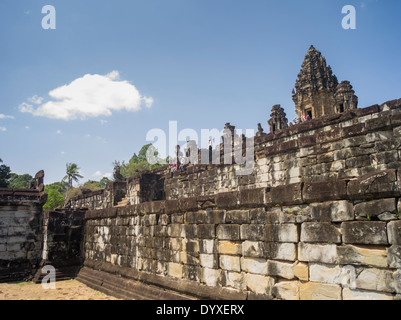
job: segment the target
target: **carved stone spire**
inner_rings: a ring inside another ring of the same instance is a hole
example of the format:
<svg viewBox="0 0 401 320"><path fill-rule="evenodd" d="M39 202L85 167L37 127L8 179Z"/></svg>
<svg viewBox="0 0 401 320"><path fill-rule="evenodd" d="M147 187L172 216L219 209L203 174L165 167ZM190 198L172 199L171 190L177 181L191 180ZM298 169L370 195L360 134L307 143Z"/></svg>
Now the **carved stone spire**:
<svg viewBox="0 0 401 320"><path fill-rule="evenodd" d="M271 118L268 121L269 129L270 133L275 133L280 130L284 129L288 127L288 120L286 117L286 112L285 114L283 107L282 109L280 105L274 105L272 108Z"/></svg>
<svg viewBox="0 0 401 320"><path fill-rule="evenodd" d="M299 117L306 116L317 117L335 112L334 108L336 103L334 95L338 82L337 77L333 73L331 67L326 65L326 61L322 54L311 45L302 64L302 68L298 75L295 85L296 92L293 91L293 100L295 104L297 113Z"/></svg>
<svg viewBox="0 0 401 320"><path fill-rule="evenodd" d="M352 87L352 86L349 81L342 81L338 86L335 93L335 97L337 104L337 108L336 113L340 113L354 109L356 109L358 104L358 98L355 94L355 92Z"/></svg>

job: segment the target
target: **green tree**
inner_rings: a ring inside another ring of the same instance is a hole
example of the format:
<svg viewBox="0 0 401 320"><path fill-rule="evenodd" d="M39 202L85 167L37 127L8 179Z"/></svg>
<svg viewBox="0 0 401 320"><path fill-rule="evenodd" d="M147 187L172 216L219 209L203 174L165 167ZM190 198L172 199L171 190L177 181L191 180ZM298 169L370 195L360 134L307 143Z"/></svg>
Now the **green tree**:
<svg viewBox="0 0 401 320"><path fill-rule="evenodd" d="M138 156L135 152L127 164L123 161L121 165L119 161L114 161L114 165L119 165L120 167L120 173L126 178L135 175L136 171L140 170L143 171L148 171L163 166L163 159L159 158L157 150L153 149L154 153L153 153L156 158L156 164L150 164L147 160L147 152L154 148L152 144L145 144L138 153Z"/></svg>
<svg viewBox="0 0 401 320"><path fill-rule="evenodd" d="M66 198L68 198L68 192L69 188L72 188L73 184L72 186L73 181L78 182L80 178L84 178L83 177L79 172L80 169L77 164L73 163L67 163L66 166L66 175L63 180L66 180L68 185Z"/></svg>
<svg viewBox="0 0 401 320"><path fill-rule="evenodd" d="M80 188L92 190L90 191L96 191L102 189L102 188L99 181L89 180L83 184Z"/></svg>
<svg viewBox="0 0 401 320"><path fill-rule="evenodd" d="M104 177L100 180L99 184L101 188L105 188L108 183L112 181L108 178L106 177Z"/></svg>
<svg viewBox="0 0 401 320"><path fill-rule="evenodd" d="M62 183L57 182L57 183L50 184L45 186L45 191L48 195L48 197L47 201L43 207L44 210L53 210L56 208L64 205L65 199L63 196L64 188L62 184Z"/></svg>
<svg viewBox="0 0 401 320"><path fill-rule="evenodd" d="M33 179L33 177L31 175L27 174L19 175L11 172L8 186L9 188L20 189L25 189L29 188L30 183Z"/></svg>
<svg viewBox="0 0 401 320"><path fill-rule="evenodd" d="M0 188L7 188L9 183L8 179L9 180L11 176L11 171L10 167L7 166L3 164L4 165L0 165ZM0 163L3 163L2 159L0 157Z"/></svg>

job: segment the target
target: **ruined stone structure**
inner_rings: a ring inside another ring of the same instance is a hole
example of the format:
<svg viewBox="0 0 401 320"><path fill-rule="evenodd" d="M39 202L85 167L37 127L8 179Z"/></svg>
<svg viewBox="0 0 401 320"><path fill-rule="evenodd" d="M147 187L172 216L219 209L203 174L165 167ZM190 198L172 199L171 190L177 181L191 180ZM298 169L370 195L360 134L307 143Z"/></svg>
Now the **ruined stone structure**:
<svg viewBox="0 0 401 320"><path fill-rule="evenodd" d="M65 257L64 267L81 265L77 279L95 289L126 299L270 299L299 300L326 299L341 300L364 299L386 300L401 299L401 114L401 98L361 109L356 108L357 100L348 82L339 83L317 50L310 48L297 85L296 102L300 113L312 109L313 120L290 126L277 126L267 134L259 127L255 140L254 168L249 175L237 175L241 165L223 163L217 164L189 165L172 173L169 166L148 172L139 172L125 181L115 181L108 184L105 190L91 193L70 200L65 208L46 214L43 220L43 261L48 264L59 263L61 257ZM270 124L286 123L285 114L276 106ZM232 139L236 128L227 122L225 139ZM223 159L222 146L215 154ZM232 148L247 148L241 143Z"/></svg>
<svg viewBox="0 0 401 320"><path fill-rule="evenodd" d="M158 172L164 184L165 199L137 203L86 211L84 232L85 256L84 267L77 276L79 280L96 289L124 298L147 299L177 298L236 299L399 299L401 291L401 223L399 213L401 201L399 142L401 135L401 99L369 107L326 116L286 128L276 133L263 134L256 138L255 168L251 175L237 176L238 165L194 165L173 173L163 169ZM131 183L141 184L141 179L130 178Z"/></svg>
<svg viewBox="0 0 401 320"><path fill-rule="evenodd" d="M279 131L288 127L288 119L286 118L286 114L283 108L282 109L280 105L274 105L272 108L271 118L268 121L268 122L270 133L275 133Z"/></svg>
<svg viewBox="0 0 401 320"><path fill-rule="evenodd" d="M43 219L43 213L42 208L47 199L47 195L43 192L44 186L43 181L44 173L40 170L31 184L31 189L8 189L0 188L0 282L12 281L23 279L31 279L39 266L41 261L42 249L43 235L41 227Z"/></svg>
<svg viewBox="0 0 401 320"><path fill-rule="evenodd" d="M331 67L326 65L326 60L318 50L311 46L306 55L301 70L298 75L293 93L293 100L295 104L296 112L299 118L305 117L316 118L326 115L344 112L350 110L356 109L358 104L358 99L348 81L344 81L339 84L337 78L333 73Z"/></svg>

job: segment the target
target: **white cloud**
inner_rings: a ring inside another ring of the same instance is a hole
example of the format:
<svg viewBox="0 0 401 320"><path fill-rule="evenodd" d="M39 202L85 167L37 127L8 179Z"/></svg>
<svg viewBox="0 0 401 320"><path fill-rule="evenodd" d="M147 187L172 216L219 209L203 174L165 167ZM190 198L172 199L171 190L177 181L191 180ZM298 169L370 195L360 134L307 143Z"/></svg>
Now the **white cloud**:
<svg viewBox="0 0 401 320"><path fill-rule="evenodd" d="M96 171L93 175L94 177L98 177L102 175L101 171Z"/></svg>
<svg viewBox="0 0 401 320"><path fill-rule="evenodd" d="M120 78L119 72L115 70L106 75L106 77L110 79L111 80L119 80Z"/></svg>
<svg viewBox="0 0 401 320"><path fill-rule="evenodd" d="M42 97L40 97L36 95L33 96L33 97L26 99L30 102L36 104L41 104L43 102L44 98Z"/></svg>
<svg viewBox="0 0 401 320"><path fill-rule="evenodd" d="M63 155L66 153L63 151L61 151L60 154Z"/></svg>
<svg viewBox="0 0 401 320"><path fill-rule="evenodd" d="M57 134L61 134L61 130L57 130L56 133Z"/></svg>
<svg viewBox="0 0 401 320"><path fill-rule="evenodd" d="M149 108L153 105L154 101L155 100L151 97L145 97L147 96L143 97L143 100L147 108Z"/></svg>
<svg viewBox="0 0 401 320"><path fill-rule="evenodd" d="M31 128L29 126L25 126L25 130L26 128L27 130Z"/></svg>
<svg viewBox="0 0 401 320"><path fill-rule="evenodd" d="M3 131L4 132L8 130L4 127L0 127L0 131Z"/></svg>
<svg viewBox="0 0 401 320"><path fill-rule="evenodd" d="M3 114L0 114L0 119L15 119L14 116L7 115Z"/></svg>
<svg viewBox="0 0 401 320"><path fill-rule="evenodd" d="M102 173L102 172L98 170L98 171L95 172L92 176L94 177L101 178L105 177L110 179L112 177L112 173Z"/></svg>
<svg viewBox="0 0 401 320"><path fill-rule="evenodd" d="M49 92L49 96L54 100L39 105L36 109L31 105L24 102L19 107L19 111L27 113L31 113L36 116L41 116L56 119L72 120L77 118L84 119L88 117L108 116L112 115L112 111L119 111L123 110L130 111L139 111L143 102L149 109L153 103L153 97L142 97L136 87L127 81L121 81L120 76L118 71L113 71L105 76L97 74L87 74L80 78L76 79L69 84L57 88ZM39 101L39 96L34 100L32 96L28 102Z"/></svg>
<svg viewBox="0 0 401 320"><path fill-rule="evenodd" d="M101 125L103 125L109 122L106 120L102 120L104 119L100 120Z"/></svg>
<svg viewBox="0 0 401 320"><path fill-rule="evenodd" d="M19 107L18 106L20 112L27 113L33 113L34 111L33 106L25 102L24 102L20 104Z"/></svg>

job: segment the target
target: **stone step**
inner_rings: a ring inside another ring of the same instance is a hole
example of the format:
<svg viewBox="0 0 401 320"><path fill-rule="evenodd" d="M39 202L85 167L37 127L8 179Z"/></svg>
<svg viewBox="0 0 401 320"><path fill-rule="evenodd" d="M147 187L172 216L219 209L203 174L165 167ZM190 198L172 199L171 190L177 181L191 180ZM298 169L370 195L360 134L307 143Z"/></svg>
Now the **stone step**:
<svg viewBox="0 0 401 320"><path fill-rule="evenodd" d="M119 201L115 207L122 207L127 206L129 202L127 194L121 201Z"/></svg>
<svg viewBox="0 0 401 320"><path fill-rule="evenodd" d="M77 278L77 280L92 288L93 289L118 298L128 300L132 299L137 300L191 300L196 298L183 294L161 288L156 286L125 278L104 272L84 267L80 272Z"/></svg>

